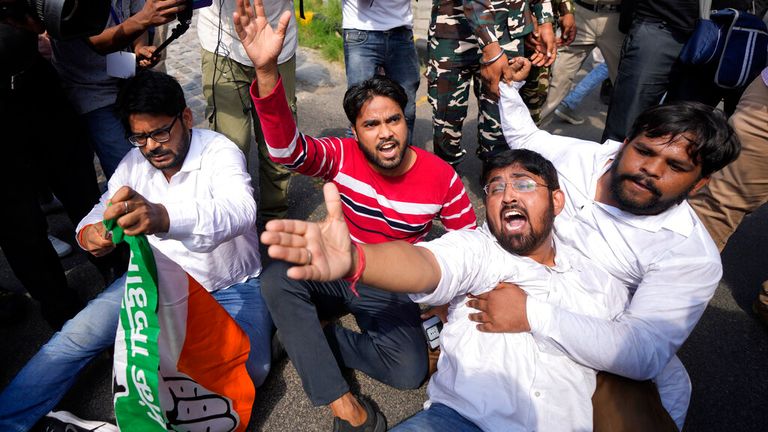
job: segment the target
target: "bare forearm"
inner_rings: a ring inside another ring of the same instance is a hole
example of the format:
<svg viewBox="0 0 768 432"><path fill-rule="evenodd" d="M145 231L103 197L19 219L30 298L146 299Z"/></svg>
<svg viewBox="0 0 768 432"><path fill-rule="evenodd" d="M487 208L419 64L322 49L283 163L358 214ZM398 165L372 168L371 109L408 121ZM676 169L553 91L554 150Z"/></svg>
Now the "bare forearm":
<svg viewBox="0 0 768 432"><path fill-rule="evenodd" d="M277 64L275 63L260 68L256 68L256 76L258 92L259 92L258 97L264 97L272 93L277 84L279 76Z"/></svg>
<svg viewBox="0 0 768 432"><path fill-rule="evenodd" d="M414 293L427 293L433 291L437 286L440 280L441 274L439 266L433 254L427 249L402 241L396 241L372 245L361 245L365 255L366 265L361 280L365 284L393 292ZM353 247L353 263L359 262L356 252Z"/></svg>
<svg viewBox="0 0 768 432"><path fill-rule="evenodd" d="M112 27L108 28L98 35L88 38L88 42L97 53L104 55L121 50L132 45L145 32L149 25L141 20L141 18L135 15L130 17L120 24Z"/></svg>

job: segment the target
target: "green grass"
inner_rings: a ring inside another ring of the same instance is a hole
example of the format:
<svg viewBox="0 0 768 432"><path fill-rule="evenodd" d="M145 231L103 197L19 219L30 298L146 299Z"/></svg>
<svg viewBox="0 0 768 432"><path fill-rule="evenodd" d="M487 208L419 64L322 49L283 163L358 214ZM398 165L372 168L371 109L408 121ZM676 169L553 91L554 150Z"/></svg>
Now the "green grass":
<svg viewBox="0 0 768 432"><path fill-rule="evenodd" d="M296 2L297 8L297 18L299 22L298 35L300 45L320 50L324 58L331 61L343 62L344 55L341 23L342 17L340 0L328 0L324 6L322 0L304 0L304 7L306 18L312 13L312 20L308 25L301 22L298 13L298 2Z"/></svg>

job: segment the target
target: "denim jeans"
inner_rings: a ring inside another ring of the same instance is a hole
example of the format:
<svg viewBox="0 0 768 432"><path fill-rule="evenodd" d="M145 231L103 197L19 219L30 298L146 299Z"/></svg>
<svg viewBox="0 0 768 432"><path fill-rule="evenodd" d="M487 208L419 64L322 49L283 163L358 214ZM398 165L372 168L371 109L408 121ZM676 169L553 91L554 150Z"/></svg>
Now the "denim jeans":
<svg viewBox="0 0 768 432"><path fill-rule="evenodd" d="M413 33L411 29L406 27L399 27L386 31L371 31L351 29L344 29L344 50L348 88L374 76L379 68L383 69L385 75L401 85L409 98L404 112L409 131L409 143L412 139L415 117L415 101L420 79L419 72L419 64L413 38Z"/></svg>
<svg viewBox="0 0 768 432"><path fill-rule="evenodd" d="M575 110L586 96L595 88L601 84L609 76L607 64L603 62L595 66L568 94L563 100L562 103L572 110Z"/></svg>
<svg viewBox="0 0 768 432"><path fill-rule="evenodd" d="M103 170L106 178L109 179L122 159L133 147L126 137L126 132L122 124L114 111L116 106L110 105L84 114L82 116L87 126L90 140L93 149L96 153Z"/></svg>
<svg viewBox="0 0 768 432"><path fill-rule="evenodd" d="M473 432L480 432L483 430L462 416L455 410L445 405L438 403L432 403L429 409L424 410L405 420L390 430L392 432L443 432L450 431Z"/></svg>
<svg viewBox="0 0 768 432"><path fill-rule="evenodd" d="M54 408L73 384L82 368L91 360L114 343L118 322L119 312L125 284L125 274L107 288L72 319L42 347L0 394L0 431L28 431L42 417ZM259 279L254 278L244 283L233 285L226 289L215 292L213 296L248 334L251 342L251 352L247 364L248 370L257 386L261 384L269 371L271 332L272 323L261 295Z"/></svg>

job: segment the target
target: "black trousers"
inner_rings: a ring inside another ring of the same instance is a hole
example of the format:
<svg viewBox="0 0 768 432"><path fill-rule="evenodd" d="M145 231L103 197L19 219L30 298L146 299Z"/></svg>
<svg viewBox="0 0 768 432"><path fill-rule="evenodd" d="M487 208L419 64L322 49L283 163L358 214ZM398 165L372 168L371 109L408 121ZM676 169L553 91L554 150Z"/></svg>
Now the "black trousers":
<svg viewBox="0 0 768 432"><path fill-rule="evenodd" d="M50 63L41 58L16 79L12 89L9 79L4 78L0 84L0 123L2 154L0 161L0 245L13 271L32 296L41 303L43 316L56 331L65 321L75 315L83 305L76 292L69 288L61 263L47 236L47 223L38 201L38 192L41 187L48 187L61 201L70 219L76 224L87 214L98 199L99 193L93 162L93 156L79 119L67 101L59 83L58 77Z"/></svg>
<svg viewBox="0 0 768 432"><path fill-rule="evenodd" d="M427 345L422 331L418 305L410 301L407 295L391 293L361 284L356 285L361 297L356 297L349 288L349 284L342 280L330 282L296 281L285 276L289 265L281 261L275 261L266 268L262 276L262 292L283 344L301 379L305 391L315 406L327 405L350 390L341 373L340 366L359 370L379 381L400 389L418 388L424 380L427 372ZM334 324L322 327L319 320L338 316L346 312L353 313L362 334Z"/></svg>

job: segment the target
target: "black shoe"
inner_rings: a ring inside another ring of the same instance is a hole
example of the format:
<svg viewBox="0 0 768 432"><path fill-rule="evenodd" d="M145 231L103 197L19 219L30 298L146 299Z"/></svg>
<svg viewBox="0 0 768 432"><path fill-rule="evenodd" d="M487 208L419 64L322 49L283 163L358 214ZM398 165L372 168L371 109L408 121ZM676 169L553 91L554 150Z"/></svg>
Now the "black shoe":
<svg viewBox="0 0 768 432"><path fill-rule="evenodd" d="M608 105L610 104L611 97L613 89L613 86L610 79L605 79L602 83L600 91L600 100L603 104Z"/></svg>
<svg viewBox="0 0 768 432"><path fill-rule="evenodd" d="M362 424L358 426L353 426L348 422L337 417L334 418L333 432L385 432L387 428L386 425L386 421L382 413L374 408L369 401L360 398L360 402L367 414L367 420Z"/></svg>
<svg viewBox="0 0 768 432"><path fill-rule="evenodd" d="M118 428L114 425L107 422L99 421L88 421L81 419L66 411L52 411L36 424L32 431L37 432L118 432Z"/></svg>

